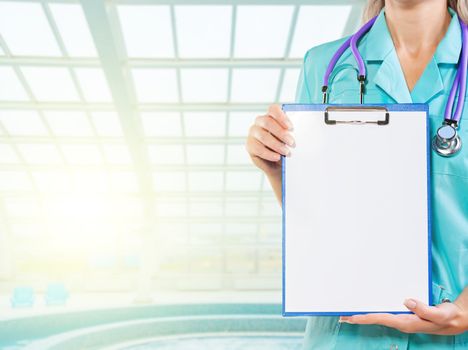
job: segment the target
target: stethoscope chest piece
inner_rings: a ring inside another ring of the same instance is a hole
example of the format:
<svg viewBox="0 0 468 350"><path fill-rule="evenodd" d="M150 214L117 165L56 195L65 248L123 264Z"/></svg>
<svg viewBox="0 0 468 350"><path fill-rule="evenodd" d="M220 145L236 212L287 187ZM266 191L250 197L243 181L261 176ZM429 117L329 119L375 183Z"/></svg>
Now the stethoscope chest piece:
<svg viewBox="0 0 468 350"><path fill-rule="evenodd" d="M435 135L432 140L432 146L435 152L440 155L444 157L449 157L454 155L460 151L462 145L461 140L458 134L456 129L451 125L446 124L439 127Z"/></svg>

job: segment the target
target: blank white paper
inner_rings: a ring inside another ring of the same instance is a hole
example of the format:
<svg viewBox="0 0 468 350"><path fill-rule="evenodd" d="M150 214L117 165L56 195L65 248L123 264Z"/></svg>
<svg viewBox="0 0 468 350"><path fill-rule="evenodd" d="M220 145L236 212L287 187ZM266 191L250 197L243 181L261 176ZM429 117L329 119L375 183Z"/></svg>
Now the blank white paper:
<svg viewBox="0 0 468 350"><path fill-rule="evenodd" d="M408 312L402 301L410 297L429 303L428 220L428 193L426 111L391 111L389 125L366 124L362 125L341 124L325 125L323 111L288 111L288 115L294 126L293 135L296 141L296 148L292 149L292 156L284 161L284 258L284 306L284 315L297 314L373 312ZM343 120L383 120L383 112L332 111L329 118Z"/></svg>

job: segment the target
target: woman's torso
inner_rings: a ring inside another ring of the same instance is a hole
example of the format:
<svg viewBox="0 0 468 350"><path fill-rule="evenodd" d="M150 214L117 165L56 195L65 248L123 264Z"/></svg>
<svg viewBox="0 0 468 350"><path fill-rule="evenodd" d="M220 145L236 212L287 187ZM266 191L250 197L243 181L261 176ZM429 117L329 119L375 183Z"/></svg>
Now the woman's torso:
<svg viewBox="0 0 468 350"><path fill-rule="evenodd" d="M443 158L431 151L432 256L433 301L437 304L444 298L454 300L464 287L468 285L468 97L464 96L466 103L459 129L459 133L465 145L457 155L451 158ZM411 93L408 90L382 11L370 32L364 37L358 47L366 63L368 79L364 103L429 103L430 134L433 135L442 122L446 102L456 72L461 43L461 36L456 17L453 18L446 35ZM304 347L312 350L405 349L432 349L436 350L455 349L468 349L468 333L457 336L434 336L422 334L406 334L386 327L375 325L360 325L340 324L337 317L311 317L308 322ZM296 103L322 103L322 78L329 61L344 39L310 49L305 58L302 74L298 87ZM354 58L348 49L336 66L330 80L329 103L359 103L359 90L356 65Z"/></svg>

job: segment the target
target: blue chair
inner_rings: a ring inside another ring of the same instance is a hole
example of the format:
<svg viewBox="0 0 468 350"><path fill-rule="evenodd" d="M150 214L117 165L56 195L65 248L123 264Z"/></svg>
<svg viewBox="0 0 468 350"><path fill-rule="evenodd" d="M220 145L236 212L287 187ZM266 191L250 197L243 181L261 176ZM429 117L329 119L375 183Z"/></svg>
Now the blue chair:
<svg viewBox="0 0 468 350"><path fill-rule="evenodd" d="M135 255L127 255L125 256L124 257L124 266L128 268L135 269L140 267L140 260L139 256Z"/></svg>
<svg viewBox="0 0 468 350"><path fill-rule="evenodd" d="M69 297L69 294L66 288L63 283L52 283L48 284L45 296L45 301L46 305L65 305Z"/></svg>
<svg viewBox="0 0 468 350"><path fill-rule="evenodd" d="M10 299L11 303L12 308L28 307L32 307L34 305L35 297L33 288L29 286L22 286L18 287L15 287L13 291L12 295Z"/></svg>

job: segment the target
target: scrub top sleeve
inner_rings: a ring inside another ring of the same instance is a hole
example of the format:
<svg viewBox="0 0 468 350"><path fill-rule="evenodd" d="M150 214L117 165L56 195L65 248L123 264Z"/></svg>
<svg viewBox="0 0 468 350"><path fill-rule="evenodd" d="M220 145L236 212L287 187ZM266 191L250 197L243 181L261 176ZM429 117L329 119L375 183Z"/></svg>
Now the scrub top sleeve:
<svg viewBox="0 0 468 350"><path fill-rule="evenodd" d="M305 55L303 61L299 76L296 91L295 102L304 104L308 103L312 103L311 95L311 91L309 89L310 85L308 81L308 73L309 59L310 49Z"/></svg>

